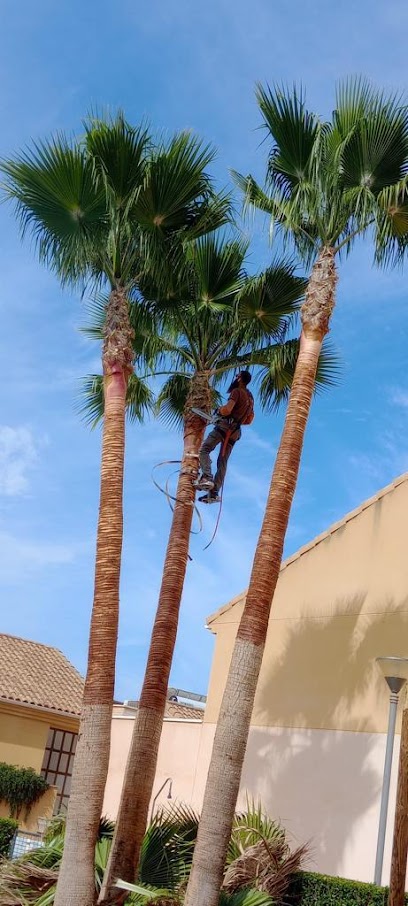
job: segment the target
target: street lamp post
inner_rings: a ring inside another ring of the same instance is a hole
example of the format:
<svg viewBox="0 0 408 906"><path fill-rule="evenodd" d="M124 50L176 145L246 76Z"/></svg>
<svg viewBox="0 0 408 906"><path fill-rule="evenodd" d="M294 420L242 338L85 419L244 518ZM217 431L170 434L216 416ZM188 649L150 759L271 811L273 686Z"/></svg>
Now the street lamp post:
<svg viewBox="0 0 408 906"><path fill-rule="evenodd" d="M156 794L153 800L150 817L150 822L153 820L156 802L162 791L163 791L165 787L169 782L169 790L167 795L167 799L172 800L172 778L168 777L164 782Z"/></svg>
<svg viewBox="0 0 408 906"><path fill-rule="evenodd" d="M376 662L386 681L390 691L389 715L381 801L374 879L376 885L381 886L385 839L386 832L390 785L396 720L399 695L408 678L408 658L394 657L378 657Z"/></svg>

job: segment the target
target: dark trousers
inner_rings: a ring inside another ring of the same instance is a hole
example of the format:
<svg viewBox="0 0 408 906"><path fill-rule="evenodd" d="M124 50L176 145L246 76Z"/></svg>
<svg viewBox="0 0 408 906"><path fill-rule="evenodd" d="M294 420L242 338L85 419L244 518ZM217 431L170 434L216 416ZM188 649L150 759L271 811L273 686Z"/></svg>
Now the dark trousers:
<svg viewBox="0 0 408 906"><path fill-rule="evenodd" d="M219 445L221 446L217 462L217 470L214 479L214 490L218 492L224 483L228 460L235 442L241 437L241 430L237 429L231 436L223 453L225 433L219 430L215 427L209 434L202 444L200 451L200 465L203 477L212 479L212 466L210 457L210 453Z"/></svg>

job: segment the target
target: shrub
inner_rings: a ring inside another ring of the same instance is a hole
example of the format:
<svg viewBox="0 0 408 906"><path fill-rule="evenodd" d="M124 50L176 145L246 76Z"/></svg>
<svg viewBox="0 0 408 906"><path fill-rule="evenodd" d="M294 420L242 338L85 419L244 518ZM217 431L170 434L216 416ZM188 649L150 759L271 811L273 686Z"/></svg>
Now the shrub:
<svg viewBox="0 0 408 906"><path fill-rule="evenodd" d="M28 814L32 806L48 789L49 785L42 776L38 774L31 768L21 768L4 763L0 763L0 799L6 801L10 808L11 817L19 817L23 806L26 810L26 814Z"/></svg>
<svg viewBox="0 0 408 906"><path fill-rule="evenodd" d="M10 844L18 827L18 822L11 818L0 818L0 857L4 857L7 858L9 854Z"/></svg>
<svg viewBox="0 0 408 906"><path fill-rule="evenodd" d="M291 906L386 906L388 897L388 889L371 884L335 877L326 876L309 872L300 872L294 876L290 885L287 900ZM408 905L408 896L405 901Z"/></svg>

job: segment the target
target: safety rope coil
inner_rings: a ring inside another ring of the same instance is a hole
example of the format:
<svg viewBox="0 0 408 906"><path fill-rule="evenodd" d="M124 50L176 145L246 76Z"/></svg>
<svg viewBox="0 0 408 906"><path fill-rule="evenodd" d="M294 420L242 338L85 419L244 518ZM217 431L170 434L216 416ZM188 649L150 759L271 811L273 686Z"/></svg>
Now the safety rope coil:
<svg viewBox="0 0 408 906"><path fill-rule="evenodd" d="M169 506L172 512L174 511L174 503L179 502L186 506L193 506L198 519L198 530L191 529L190 534L199 535L203 530L203 520L200 511L194 501L185 501L171 494L169 490L169 482L174 475L181 473L181 469L174 470L168 475L164 488L159 484L154 476L157 469L167 465L182 465L182 460L165 460L156 464L152 469L151 476L153 483L160 492L165 495ZM216 536L220 522L223 499L223 485L221 491L221 497L219 510L214 530L210 540L203 549L205 551L211 546ZM191 457L197 457L197 454L185 454ZM189 554L189 559L192 559Z"/></svg>

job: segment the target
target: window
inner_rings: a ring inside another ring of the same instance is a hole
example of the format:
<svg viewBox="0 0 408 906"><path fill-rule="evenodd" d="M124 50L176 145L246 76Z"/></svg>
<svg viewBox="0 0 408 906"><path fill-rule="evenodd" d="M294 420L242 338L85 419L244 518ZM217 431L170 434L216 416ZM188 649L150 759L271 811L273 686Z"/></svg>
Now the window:
<svg viewBox="0 0 408 906"><path fill-rule="evenodd" d="M43 760L41 774L49 784L57 787L57 795L54 808L54 814L66 812L69 798L74 757L78 736L74 733L50 728Z"/></svg>

